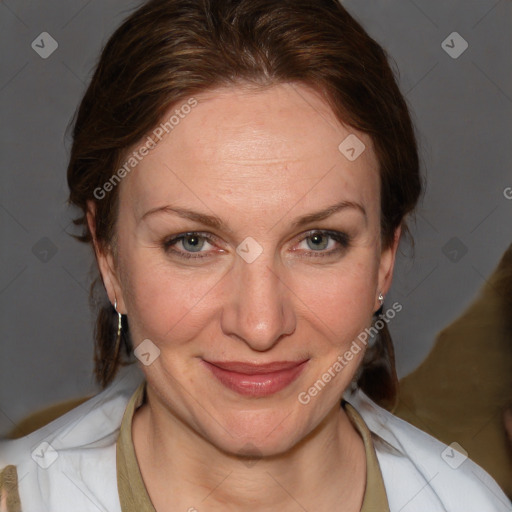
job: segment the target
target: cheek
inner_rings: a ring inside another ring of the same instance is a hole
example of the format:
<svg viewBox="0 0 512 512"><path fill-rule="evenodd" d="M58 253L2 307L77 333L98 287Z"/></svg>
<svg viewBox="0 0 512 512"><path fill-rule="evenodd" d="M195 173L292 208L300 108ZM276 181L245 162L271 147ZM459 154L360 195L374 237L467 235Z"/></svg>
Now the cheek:
<svg viewBox="0 0 512 512"><path fill-rule="evenodd" d="M134 346L147 337L156 343L171 338L177 342L186 340L193 336L203 323L209 301L219 277L211 273L198 275L177 270L166 263L162 256L156 254L157 249L134 251L124 261L122 279L128 318Z"/></svg>
<svg viewBox="0 0 512 512"><path fill-rule="evenodd" d="M345 332L350 326L359 327L365 327L372 313L375 300L375 290L378 274L378 264L374 259L373 251L357 251L341 265L328 272L301 273L300 278L296 279L292 287L308 309L315 314L334 332Z"/></svg>

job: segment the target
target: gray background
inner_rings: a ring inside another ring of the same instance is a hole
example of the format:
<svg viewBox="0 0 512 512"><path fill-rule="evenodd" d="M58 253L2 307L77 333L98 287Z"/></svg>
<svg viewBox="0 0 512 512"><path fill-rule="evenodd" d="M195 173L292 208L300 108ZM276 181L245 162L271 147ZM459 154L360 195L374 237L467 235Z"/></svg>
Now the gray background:
<svg viewBox="0 0 512 512"><path fill-rule="evenodd" d="M0 80L1 135L0 250L0 435L36 408L96 391L92 376L92 318L87 301L92 257L90 249L71 238L73 211L66 207L67 190L65 172L70 141L66 129L89 80L100 50L114 29L138 1L62 0L31 1L11 0L0 2L1 75ZM392 56L400 72L400 86L410 105L419 136L423 172L427 181L427 190L412 230L416 241L415 259L411 259L406 246L398 260L392 292L386 300L389 306L397 299L405 308L389 326L395 341L399 376L412 372L428 353L437 332L459 315L472 301L512 240L512 200L505 199L504 190L512 185L511 158L512 93L511 38L512 5L509 0L463 0L446 2L438 0L343 1L347 9ZM454 60L441 46L442 42L455 30L470 44L466 51ZM43 32L48 32L58 43L57 51L43 60L30 45Z"/></svg>

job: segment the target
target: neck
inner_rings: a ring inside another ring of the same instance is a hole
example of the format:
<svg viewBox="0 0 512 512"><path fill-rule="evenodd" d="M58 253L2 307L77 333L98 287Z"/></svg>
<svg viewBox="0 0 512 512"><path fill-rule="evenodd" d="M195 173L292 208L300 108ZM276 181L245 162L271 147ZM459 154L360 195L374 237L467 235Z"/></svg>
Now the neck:
<svg viewBox="0 0 512 512"><path fill-rule="evenodd" d="M222 451L170 413L168 409L147 388L148 401L135 412L132 425L132 435L137 459L149 495L157 512L168 510L171 503L178 510L226 510L254 512L266 510L317 510L322 506L337 509L342 502L345 511L360 510L366 482L366 461L363 442L341 406L334 407L321 424L288 451L269 457L249 457L245 458Z"/></svg>

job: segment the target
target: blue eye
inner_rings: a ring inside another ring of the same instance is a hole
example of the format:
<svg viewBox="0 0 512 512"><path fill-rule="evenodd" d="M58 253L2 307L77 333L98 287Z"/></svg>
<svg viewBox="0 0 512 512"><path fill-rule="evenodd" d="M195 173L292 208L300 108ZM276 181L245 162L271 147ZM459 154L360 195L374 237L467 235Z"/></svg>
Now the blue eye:
<svg viewBox="0 0 512 512"><path fill-rule="evenodd" d="M326 230L315 230L309 232L301 241L301 243L306 242L307 248L311 250L310 253L319 253L317 254L312 254L312 256L328 256L335 253L338 253L348 247L350 242L350 237L346 234L341 232Z"/></svg>
<svg viewBox="0 0 512 512"><path fill-rule="evenodd" d="M188 236L182 237L181 242L183 247L186 251L197 252L201 250L205 243L205 239L196 235L192 235Z"/></svg>
<svg viewBox="0 0 512 512"><path fill-rule="evenodd" d="M326 249L329 245L329 236L324 233L316 233L309 236L305 239L307 242L308 247L314 250L321 250Z"/></svg>
<svg viewBox="0 0 512 512"><path fill-rule="evenodd" d="M198 253L205 252L200 250L202 250L211 238L209 236L195 232L183 233L163 242L164 249L168 252L172 252L184 258L199 258L206 257L208 254L200 255L196 255L193 253ZM179 246L180 244L183 250L177 250L172 247Z"/></svg>
<svg viewBox="0 0 512 512"><path fill-rule="evenodd" d="M306 233L299 242L299 245L306 242L306 247L299 247L301 253L301 257L328 257L343 252L350 244L350 237L346 234L342 232L327 230L313 230ZM187 232L166 239L162 242L162 246L165 252L173 254L181 258L191 258L196 259L205 258L211 256L210 251L208 246L214 247L214 237L208 233L194 232Z"/></svg>

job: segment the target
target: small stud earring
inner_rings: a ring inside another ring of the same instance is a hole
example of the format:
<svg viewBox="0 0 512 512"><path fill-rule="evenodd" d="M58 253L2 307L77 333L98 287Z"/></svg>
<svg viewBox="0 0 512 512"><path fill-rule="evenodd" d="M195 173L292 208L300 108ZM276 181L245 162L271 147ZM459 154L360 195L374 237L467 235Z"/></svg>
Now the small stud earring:
<svg viewBox="0 0 512 512"><path fill-rule="evenodd" d="M379 301L381 306L382 306L384 301L384 297L382 293L380 291L378 298Z"/></svg>

